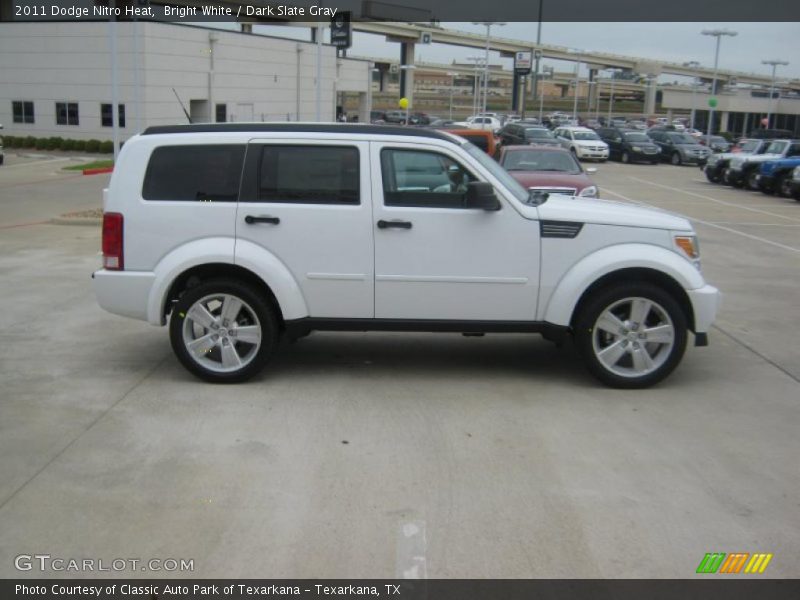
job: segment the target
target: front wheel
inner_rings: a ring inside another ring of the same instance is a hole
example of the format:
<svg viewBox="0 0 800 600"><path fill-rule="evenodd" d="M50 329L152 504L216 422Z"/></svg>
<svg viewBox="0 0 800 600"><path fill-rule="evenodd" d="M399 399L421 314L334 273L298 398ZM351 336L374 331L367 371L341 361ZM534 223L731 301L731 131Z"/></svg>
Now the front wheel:
<svg viewBox="0 0 800 600"><path fill-rule="evenodd" d="M753 170L746 176L746 185L750 190L759 191L758 178L759 173Z"/></svg>
<svg viewBox="0 0 800 600"><path fill-rule="evenodd" d="M576 345L591 373L604 384L618 388L644 388L659 382L672 372L680 361L685 350L687 338L687 324L685 315L675 299L661 288L647 283L615 285L595 292L584 305L576 319L574 333Z"/></svg>
<svg viewBox="0 0 800 600"><path fill-rule="evenodd" d="M791 173L785 173L779 177L776 182L775 187L779 195L783 197L790 198L792 197L791 182Z"/></svg>
<svg viewBox="0 0 800 600"><path fill-rule="evenodd" d="M621 161L626 164L630 163L630 156L628 152L626 151L624 152L623 152L621 157Z"/></svg>
<svg viewBox="0 0 800 600"><path fill-rule="evenodd" d="M682 164L682 159L680 153L676 152L674 152L671 157L671 164L678 166Z"/></svg>
<svg viewBox="0 0 800 600"><path fill-rule="evenodd" d="M278 327L275 312L263 295L247 284L233 280L212 280L191 288L183 294L173 308L170 324L170 339L173 350L184 367L198 377L210 382L224 383L245 381L259 372L273 353L278 341Z"/></svg>

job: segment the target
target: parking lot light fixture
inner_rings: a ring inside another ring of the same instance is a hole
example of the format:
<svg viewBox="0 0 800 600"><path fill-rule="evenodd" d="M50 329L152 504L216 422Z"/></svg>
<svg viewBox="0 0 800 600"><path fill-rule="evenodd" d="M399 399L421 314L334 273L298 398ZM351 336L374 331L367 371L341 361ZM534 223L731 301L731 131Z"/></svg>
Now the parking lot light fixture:
<svg viewBox="0 0 800 600"><path fill-rule="evenodd" d="M766 128L770 128L770 123L772 115L772 109L773 105L776 71L777 66L786 66L790 63L787 61L776 59L771 60L762 60L762 64L772 66L772 72L770 94L768 106L767 123Z"/></svg>
<svg viewBox="0 0 800 600"><path fill-rule="evenodd" d="M715 55L713 74L711 89L711 98L716 94L716 83L717 77L720 46L720 41L723 36L735 37L739 33L734 31L726 29L709 29L700 31L702 35L712 36L716 38ZM713 119L714 115L714 107L709 102L709 117L707 127L707 136L706 143L710 149L710 140L712 132Z"/></svg>

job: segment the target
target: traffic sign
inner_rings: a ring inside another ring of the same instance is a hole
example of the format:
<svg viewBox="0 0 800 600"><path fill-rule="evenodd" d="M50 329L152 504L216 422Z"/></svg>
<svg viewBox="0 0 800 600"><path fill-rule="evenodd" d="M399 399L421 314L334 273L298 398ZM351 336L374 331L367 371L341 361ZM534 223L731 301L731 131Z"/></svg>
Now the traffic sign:
<svg viewBox="0 0 800 600"><path fill-rule="evenodd" d="M331 20L331 44L338 48L349 48L352 44L351 21L351 13L347 11L337 12L337 13Z"/></svg>
<svg viewBox="0 0 800 600"><path fill-rule="evenodd" d="M514 73L521 75L526 75L530 73L532 69L532 59L531 61L532 53L529 51L520 51L515 53L514 68Z"/></svg>

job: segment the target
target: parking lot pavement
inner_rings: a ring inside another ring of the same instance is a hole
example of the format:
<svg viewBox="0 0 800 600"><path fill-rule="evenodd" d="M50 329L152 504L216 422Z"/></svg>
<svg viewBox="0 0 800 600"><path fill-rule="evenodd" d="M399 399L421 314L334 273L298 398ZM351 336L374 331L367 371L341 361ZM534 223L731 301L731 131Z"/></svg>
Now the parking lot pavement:
<svg viewBox="0 0 800 600"><path fill-rule="evenodd" d="M536 337L405 334L316 334L285 347L266 372L248 385L218 386L196 382L173 359L165 330L104 313L94 302L88 274L99 264L97 228L43 224L0 229L0 540L0 577L40 576L13 569L15 555L40 553L62 558L193 558L195 577L390 577L414 573L438 577L691 577L706 551L773 552L767 576L795 577L800 538L800 440L797 435L800 362L792 335L797 327L797 241L785 231L800 217L797 203L702 184L698 168L606 165L596 175L604 197L631 199L692 215L702 239L705 273L725 291L723 311L708 348L691 349L675 374L655 389L627 392L603 388L585 374L569 347L558 349ZM98 196L104 180L87 177L27 185L40 202L22 207L8 194L7 174L0 169L0 204L22 222L45 218L46 196L72 206ZM165 574L124 571L129 577Z"/></svg>
<svg viewBox="0 0 800 600"><path fill-rule="evenodd" d="M82 158L77 156L49 154L44 152L7 152L4 165L0 169L0 230L34 223L43 222L66 212L97 207L101 204L101 190L108 183L110 175L105 174L89 176L84 176L79 172L64 171L62 167L81 162Z"/></svg>

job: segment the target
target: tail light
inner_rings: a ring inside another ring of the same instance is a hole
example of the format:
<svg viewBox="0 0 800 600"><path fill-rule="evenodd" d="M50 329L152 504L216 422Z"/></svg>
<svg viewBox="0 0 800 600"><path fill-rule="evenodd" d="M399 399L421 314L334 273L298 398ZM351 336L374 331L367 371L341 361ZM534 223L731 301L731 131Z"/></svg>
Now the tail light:
<svg viewBox="0 0 800 600"><path fill-rule="evenodd" d="M103 215L102 238L103 267L108 270L124 270L123 247L123 241L124 219L122 214L110 212Z"/></svg>

